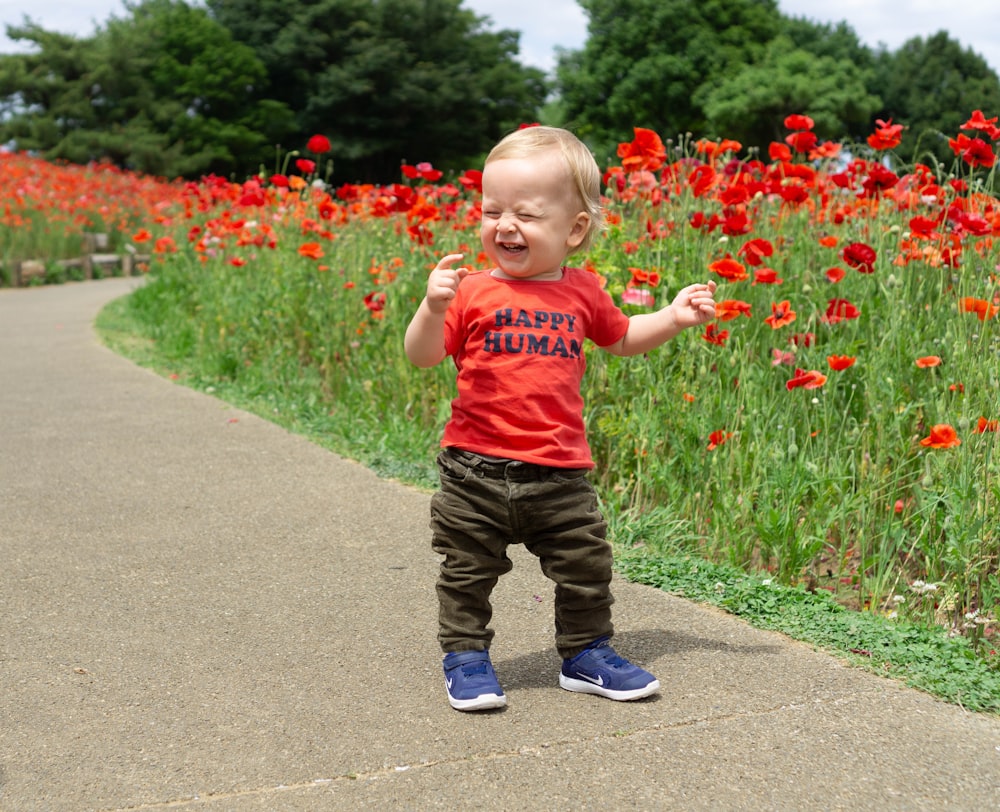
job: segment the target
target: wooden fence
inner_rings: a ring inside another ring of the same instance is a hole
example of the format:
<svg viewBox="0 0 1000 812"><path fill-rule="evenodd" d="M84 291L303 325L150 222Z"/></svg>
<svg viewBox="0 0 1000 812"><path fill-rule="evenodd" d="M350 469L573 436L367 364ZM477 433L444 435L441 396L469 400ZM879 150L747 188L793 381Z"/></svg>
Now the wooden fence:
<svg viewBox="0 0 1000 812"><path fill-rule="evenodd" d="M49 268L56 268L61 272L57 275L62 279L69 275L87 280L109 276L129 276L145 273L150 259L149 255L138 253L132 245L126 245L125 253L108 253L108 235L99 233L88 233L83 235L83 253L79 257L55 260L29 259L11 262L7 267L8 285L19 287L46 282L51 273Z"/></svg>

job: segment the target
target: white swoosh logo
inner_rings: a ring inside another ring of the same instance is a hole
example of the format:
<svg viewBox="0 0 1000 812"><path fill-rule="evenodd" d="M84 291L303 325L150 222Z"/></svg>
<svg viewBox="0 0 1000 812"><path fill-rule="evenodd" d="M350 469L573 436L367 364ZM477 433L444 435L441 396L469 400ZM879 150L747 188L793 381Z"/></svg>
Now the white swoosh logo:
<svg viewBox="0 0 1000 812"><path fill-rule="evenodd" d="M595 684L600 687L604 685L603 676L601 676L594 678L578 672L578 676L587 681Z"/></svg>

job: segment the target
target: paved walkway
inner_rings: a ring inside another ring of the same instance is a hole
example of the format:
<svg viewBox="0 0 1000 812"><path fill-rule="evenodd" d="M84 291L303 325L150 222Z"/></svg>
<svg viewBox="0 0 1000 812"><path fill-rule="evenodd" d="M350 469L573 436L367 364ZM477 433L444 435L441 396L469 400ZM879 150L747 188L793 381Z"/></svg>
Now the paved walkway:
<svg viewBox="0 0 1000 812"><path fill-rule="evenodd" d="M138 368L99 345L90 325L99 308L137 283L115 279L57 287L0 291L0 810L410 810L476 808L498 810L712 809L988 810L1000 808L1000 718L973 715L716 612L638 585L617 583L618 648L659 675L663 693L649 700L623 704L559 690L551 633L551 590L531 558L521 553L497 591L494 660L510 701L505 712L461 715L447 705L434 635L436 559L428 544L428 495L388 481L255 417Z"/></svg>

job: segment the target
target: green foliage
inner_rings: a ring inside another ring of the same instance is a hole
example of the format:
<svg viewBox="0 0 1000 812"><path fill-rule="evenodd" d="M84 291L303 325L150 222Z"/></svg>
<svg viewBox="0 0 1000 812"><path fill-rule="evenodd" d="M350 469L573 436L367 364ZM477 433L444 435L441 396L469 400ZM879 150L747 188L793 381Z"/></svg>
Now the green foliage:
<svg viewBox="0 0 1000 812"><path fill-rule="evenodd" d="M252 87L264 80L263 68L249 49L232 41L230 35L201 9L175 0L150 0L131 7L131 17L112 20L91 39L81 40L50 34L30 25L12 32L15 37L32 41L40 47L36 53L0 56L0 97L4 98L0 140L13 140L19 150L37 150L49 158L81 163L102 158L145 173L167 176L196 176L206 173L230 174L267 154L273 132L288 130L267 124L289 116L281 104L251 99Z"/></svg>
<svg viewBox="0 0 1000 812"><path fill-rule="evenodd" d="M580 0L590 19L587 42L581 50L561 54L557 70L559 123L571 127L592 146L600 161L613 157L617 143L631 139L631 125L650 128L669 138L683 140L683 133L732 138L749 147L764 149L780 130L782 119L792 111L813 116L819 131L832 140L856 140L871 131L875 118L912 122L899 154L913 156L914 150L927 151L944 163L951 159L944 133L953 133L970 110L1000 111L1000 79L979 56L950 40L945 32L908 42L897 53L875 52L861 43L853 29L844 22L833 26L781 15L772 0L714 0L702 3L673 0Z"/></svg>
<svg viewBox="0 0 1000 812"><path fill-rule="evenodd" d="M883 102L878 118L906 123L907 127L899 153L926 163L936 160L948 165L954 155L947 142L965 120L962 111L980 109L992 116L1000 109L1000 79L981 56L951 39L944 30L925 39L918 36L909 40L896 52L880 52L877 61L877 88Z"/></svg>
<svg viewBox="0 0 1000 812"><path fill-rule="evenodd" d="M765 149L771 141L780 141L785 133L783 122L789 110L800 112L813 118L820 133L827 133L839 138L847 134L859 140L869 131L873 114L879 110L881 101L866 90L872 83L873 72L863 70L851 59L822 56L795 47L787 37L780 36L770 42L762 59L722 80L706 94L704 107L710 134L733 138L746 145Z"/></svg>
<svg viewBox="0 0 1000 812"><path fill-rule="evenodd" d="M48 32L27 20L8 35L36 46L35 53L0 55L0 141L78 163L106 157L121 166L160 175L194 177L209 172L237 178L274 167L274 149L319 133L331 138L335 182L397 180L399 163L428 161L447 172L473 166L499 137L522 123L540 120L574 129L605 163L638 125L680 142L686 133L728 137L763 150L779 132L782 119L791 112L810 114L824 139L854 141L870 132L876 117L909 123L897 156L947 163L952 159L947 140L970 110L981 109L989 116L1000 110L1000 80L979 56L950 39L945 32L909 41L897 53L868 49L846 23L828 25L782 15L775 0L582 0L591 22L584 48L560 53L554 97L542 72L519 64L517 31L487 31L485 20L453 0L207 0L206 7L182 0L149 0L126 4L127 16L111 19L89 40Z"/></svg>
<svg viewBox="0 0 1000 812"><path fill-rule="evenodd" d="M685 0L580 0L590 19L587 41L581 51L560 56L557 72L558 90L564 104L568 124L594 148L600 161L613 155L616 143L629 139L632 126L651 128L669 137L686 132L705 132L705 99L715 85L762 57L766 45L781 29L775 0L708 0L696 4Z"/></svg>
<svg viewBox="0 0 1000 812"><path fill-rule="evenodd" d="M323 133L330 138L337 161L335 170L338 181L397 179L400 160L427 161L443 169L461 169L501 136L521 123L536 120L548 90L542 72L516 62L518 35L510 30L493 33L482 30L483 20L461 6L459 0L386 0L376 3L353 0L288 1L261 4L255 0L208 0L212 13L238 40L252 48L266 68L269 79L260 92L295 109L295 131L306 134Z"/></svg>

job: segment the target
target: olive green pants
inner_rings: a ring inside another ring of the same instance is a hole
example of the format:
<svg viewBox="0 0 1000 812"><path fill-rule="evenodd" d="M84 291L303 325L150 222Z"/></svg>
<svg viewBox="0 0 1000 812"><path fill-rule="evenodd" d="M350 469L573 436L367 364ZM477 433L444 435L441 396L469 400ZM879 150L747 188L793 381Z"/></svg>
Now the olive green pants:
<svg viewBox="0 0 1000 812"><path fill-rule="evenodd" d="M611 606L612 550L606 539L606 524L598 508L597 498L584 469L561 469L513 461L499 461L455 449L445 449L438 458L441 487L431 501L431 525L434 551L444 556L437 585L439 604L439 640L444 652L488 649L493 638L491 594L500 576L512 570L506 547L519 542L538 558L543 573L554 582L555 646L563 659L574 656L599 637L612 635Z"/></svg>

